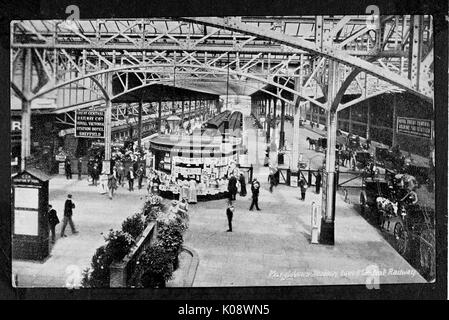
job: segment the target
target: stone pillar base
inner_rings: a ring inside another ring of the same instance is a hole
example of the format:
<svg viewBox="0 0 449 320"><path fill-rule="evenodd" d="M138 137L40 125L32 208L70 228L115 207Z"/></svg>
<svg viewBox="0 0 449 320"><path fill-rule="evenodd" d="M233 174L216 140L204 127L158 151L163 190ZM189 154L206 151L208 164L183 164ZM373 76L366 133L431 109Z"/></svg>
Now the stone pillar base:
<svg viewBox="0 0 449 320"><path fill-rule="evenodd" d="M321 226L319 243L321 244L330 245L334 245L334 222L332 221L326 221L323 217L321 221Z"/></svg>

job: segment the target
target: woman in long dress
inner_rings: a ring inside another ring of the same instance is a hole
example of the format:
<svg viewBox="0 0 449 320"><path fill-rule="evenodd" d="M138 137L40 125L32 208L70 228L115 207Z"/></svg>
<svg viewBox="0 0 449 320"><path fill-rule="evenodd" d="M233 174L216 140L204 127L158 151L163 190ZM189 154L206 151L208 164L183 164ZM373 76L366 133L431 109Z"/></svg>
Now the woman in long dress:
<svg viewBox="0 0 449 320"><path fill-rule="evenodd" d="M110 176L109 174L108 180L109 198L112 200L114 192L117 188L117 172L116 167L113 168L113 172Z"/></svg>
<svg viewBox="0 0 449 320"><path fill-rule="evenodd" d="M188 181L186 180L185 179L182 183L181 194L181 198L184 199L188 200L190 197L190 186Z"/></svg>
<svg viewBox="0 0 449 320"><path fill-rule="evenodd" d="M189 182L189 192L190 190L189 199L188 203L197 203L197 184L195 180L193 179L192 178Z"/></svg>

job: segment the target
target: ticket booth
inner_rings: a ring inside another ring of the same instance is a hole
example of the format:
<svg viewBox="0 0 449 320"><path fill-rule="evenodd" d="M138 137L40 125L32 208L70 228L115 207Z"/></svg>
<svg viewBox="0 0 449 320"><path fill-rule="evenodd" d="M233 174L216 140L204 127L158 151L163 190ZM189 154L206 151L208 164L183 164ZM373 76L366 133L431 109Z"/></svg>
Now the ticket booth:
<svg viewBox="0 0 449 320"><path fill-rule="evenodd" d="M12 177L12 231L13 235L12 248L12 254L14 259L43 260L49 255L49 230L47 214L48 210L49 186L49 177L42 172L30 169L21 172Z"/></svg>

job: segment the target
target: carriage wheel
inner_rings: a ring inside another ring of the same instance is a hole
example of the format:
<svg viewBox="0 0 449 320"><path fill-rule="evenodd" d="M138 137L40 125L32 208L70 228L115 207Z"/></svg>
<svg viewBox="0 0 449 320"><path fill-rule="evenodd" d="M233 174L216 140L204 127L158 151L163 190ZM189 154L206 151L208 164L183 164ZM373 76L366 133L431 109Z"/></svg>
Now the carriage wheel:
<svg viewBox="0 0 449 320"><path fill-rule="evenodd" d="M435 238L433 232L429 229L425 229L421 234L419 252L420 250L420 264L423 272L425 276L427 276L431 280L435 279L436 268L435 253Z"/></svg>
<svg viewBox="0 0 449 320"><path fill-rule="evenodd" d="M401 255L405 256L407 252L408 248L408 236L407 231L406 231L402 222L399 222L395 224L393 236L394 234L395 241L394 245L396 249Z"/></svg>

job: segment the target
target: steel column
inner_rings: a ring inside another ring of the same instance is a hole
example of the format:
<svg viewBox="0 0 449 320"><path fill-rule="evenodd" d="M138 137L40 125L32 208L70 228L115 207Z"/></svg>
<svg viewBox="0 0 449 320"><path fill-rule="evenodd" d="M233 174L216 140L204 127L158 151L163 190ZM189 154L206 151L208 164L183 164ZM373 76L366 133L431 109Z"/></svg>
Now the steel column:
<svg viewBox="0 0 449 320"><path fill-rule="evenodd" d="M397 143L397 103L397 98L396 94L393 94L393 114L392 135L392 146L395 146Z"/></svg>
<svg viewBox="0 0 449 320"><path fill-rule="evenodd" d="M142 107L143 101L141 100L139 101L138 114L138 145L139 149L141 148L142 132Z"/></svg>
<svg viewBox="0 0 449 320"><path fill-rule="evenodd" d="M285 101L283 100L281 100L281 120L280 133L279 148L283 148L285 144L285 134L284 130L285 112Z"/></svg>
<svg viewBox="0 0 449 320"><path fill-rule="evenodd" d="M290 167L291 171L298 172L299 152L299 144L300 134L299 125L301 113L301 98L297 95L294 100L294 105L291 106L292 111L293 115L293 122L292 153ZM299 78L295 78L294 83L295 90L299 90L302 94L303 72L303 55L301 55L300 64L300 68L299 72L300 76Z"/></svg>
<svg viewBox="0 0 449 320"><path fill-rule="evenodd" d="M371 123L370 125L371 119L371 112L370 99L366 100L367 106L367 118L366 135L366 139L370 139L370 133Z"/></svg>
<svg viewBox="0 0 449 320"><path fill-rule="evenodd" d="M335 209L336 187L335 183L336 179L336 159L335 155L336 149L336 133L338 125L336 109L332 110L332 104L336 96L338 80L338 63L334 61L330 61L328 79L328 94L327 99L328 101L327 123L327 139L325 183L327 183L322 187L326 189L323 190L322 207L324 210L321 224L320 243L334 245L334 231Z"/></svg>
<svg viewBox="0 0 449 320"><path fill-rule="evenodd" d="M22 91L24 98L22 98L22 102L21 137L21 169L22 171L26 169L26 164L31 154L31 101L28 100L28 96L31 94L32 76L32 64L31 49L27 48L28 49L24 49L23 58L23 76Z"/></svg>
<svg viewBox="0 0 449 320"><path fill-rule="evenodd" d="M161 133L162 129L162 103L161 98L158 103L158 114L157 123L158 133Z"/></svg>
<svg viewBox="0 0 449 320"><path fill-rule="evenodd" d="M266 129L266 143L270 143L271 129L271 111L270 100L268 99L266 100L267 106L267 116L266 120L267 124Z"/></svg>

